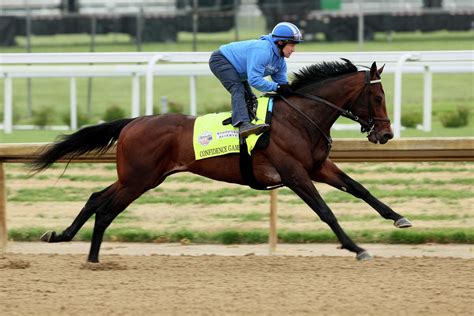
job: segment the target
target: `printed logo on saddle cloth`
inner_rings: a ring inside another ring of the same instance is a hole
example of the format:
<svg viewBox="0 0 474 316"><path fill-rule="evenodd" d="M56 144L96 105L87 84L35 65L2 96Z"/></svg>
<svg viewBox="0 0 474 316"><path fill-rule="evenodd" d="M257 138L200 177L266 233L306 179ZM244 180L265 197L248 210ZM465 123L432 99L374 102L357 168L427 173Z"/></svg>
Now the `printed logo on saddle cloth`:
<svg viewBox="0 0 474 316"><path fill-rule="evenodd" d="M230 124L226 125L221 124L223 121L231 116L231 112L225 112L221 113L213 113L198 117L195 122L193 136L193 144L196 161L197 160L240 152L239 137L239 128L234 127ZM273 99L266 97L260 97L258 100L258 105L256 119L251 123L258 124L263 124L265 121L267 109L272 107ZM249 155L255 146L257 141L261 135L251 135L246 138Z"/></svg>

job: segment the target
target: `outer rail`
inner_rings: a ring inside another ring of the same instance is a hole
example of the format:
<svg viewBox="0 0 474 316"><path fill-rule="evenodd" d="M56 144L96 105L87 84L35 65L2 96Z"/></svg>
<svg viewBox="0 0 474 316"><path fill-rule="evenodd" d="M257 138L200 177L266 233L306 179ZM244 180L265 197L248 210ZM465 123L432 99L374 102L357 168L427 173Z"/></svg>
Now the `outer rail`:
<svg viewBox="0 0 474 316"><path fill-rule="evenodd" d="M330 154L330 159L337 162L399 162L422 161L474 161L474 137L453 138L406 138L393 140L383 145L377 144L373 144L364 139L345 139L343 138L334 140L333 147ZM33 161L39 154L40 149L48 143L24 143L22 144L0 144L0 162L15 163L27 163ZM99 156L91 154L75 158L70 162L106 162L110 163L115 161L115 147L104 154ZM68 158L61 161L64 162L68 161Z"/></svg>

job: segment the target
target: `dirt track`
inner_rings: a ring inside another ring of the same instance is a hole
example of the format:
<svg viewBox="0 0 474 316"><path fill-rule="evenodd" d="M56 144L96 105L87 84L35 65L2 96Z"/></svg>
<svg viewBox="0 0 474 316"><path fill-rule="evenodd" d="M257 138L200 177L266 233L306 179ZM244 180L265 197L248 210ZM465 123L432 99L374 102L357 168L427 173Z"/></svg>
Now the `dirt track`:
<svg viewBox="0 0 474 316"><path fill-rule="evenodd" d="M367 262L358 262L352 257L316 256L258 256L251 253L238 256L221 256L211 255L185 256L153 255L147 256L103 255L101 264L84 264L85 254L22 254L10 252L0 258L0 303L3 315L75 315L82 314L147 315L151 314L172 315L230 315L335 315L471 315L474 308L474 260L448 257L379 257Z"/></svg>

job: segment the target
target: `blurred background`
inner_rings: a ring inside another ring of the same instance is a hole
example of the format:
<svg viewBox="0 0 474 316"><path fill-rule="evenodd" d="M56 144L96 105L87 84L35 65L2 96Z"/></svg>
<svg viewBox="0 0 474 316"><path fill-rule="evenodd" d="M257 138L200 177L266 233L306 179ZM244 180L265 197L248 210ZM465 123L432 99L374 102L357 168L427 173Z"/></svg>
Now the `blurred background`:
<svg viewBox="0 0 474 316"><path fill-rule="evenodd" d="M297 52L333 52L343 58L345 52L453 50L474 50L474 1L468 0L183 0L1 0L0 5L0 53L128 52L209 52L228 42L256 38L271 31L274 25L280 21L291 21L303 30L305 42L297 47ZM423 74L407 74L403 76L403 136L473 136L474 94L474 78L472 66L461 73L433 73L433 130L423 132L416 128L421 121L423 98ZM29 78L13 80L13 122L16 131L10 135L0 134L0 142L33 141L49 141L69 127L69 78ZM130 115L130 78L117 77L113 78L76 78L79 127ZM155 82L155 96L154 113L161 113L166 102L167 111L189 113L189 80L184 77L156 77ZM197 114L230 110L229 96L216 79L209 76L197 76ZM388 108L392 111L393 86L393 72L383 75ZM334 137L364 137L356 131L335 131ZM446 116L454 117L455 122L445 124ZM140 77L140 90L145 90L144 78ZM139 104L144 114L145 101L143 97ZM4 89L0 88L0 98L4 100ZM5 109L0 108L0 118Z"/></svg>
<svg viewBox="0 0 474 316"><path fill-rule="evenodd" d="M177 42L182 32L201 33L212 33L229 32L227 40L235 40L255 37L271 30L274 25L280 21L290 21L301 27L306 40L335 41L373 40L377 32L384 32L389 41L394 32L430 32L443 30L454 31L468 31L473 28L474 2L469 0L265 0L109 0L2 0L0 10L1 17L0 30L0 46L15 46L20 38L41 35L76 34L87 34L91 37L107 34L125 35L136 44L136 50L143 50L142 44L148 42ZM124 37L116 36L112 40L121 41Z"/></svg>

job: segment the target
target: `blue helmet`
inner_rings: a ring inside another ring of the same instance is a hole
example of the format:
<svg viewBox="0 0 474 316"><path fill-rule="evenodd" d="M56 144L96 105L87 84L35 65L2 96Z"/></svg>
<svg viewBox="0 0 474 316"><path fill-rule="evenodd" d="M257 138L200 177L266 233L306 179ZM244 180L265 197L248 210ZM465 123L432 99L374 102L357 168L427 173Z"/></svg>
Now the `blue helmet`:
<svg viewBox="0 0 474 316"><path fill-rule="evenodd" d="M297 26L291 23L287 22L279 22L273 29L271 33L271 35L274 41L280 41L295 43L299 43L303 41L301 32L300 31Z"/></svg>

